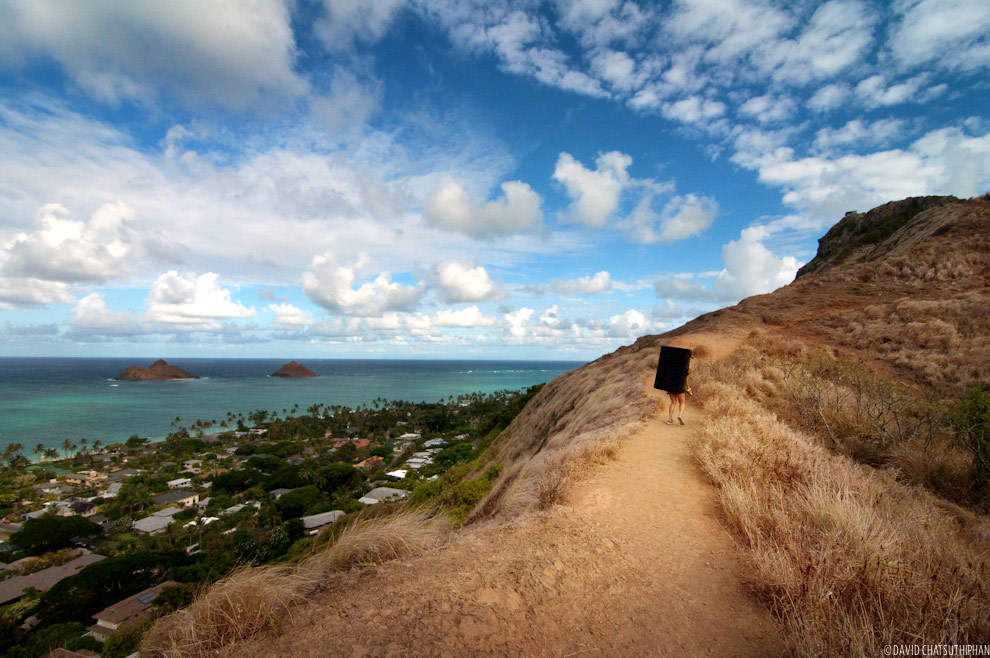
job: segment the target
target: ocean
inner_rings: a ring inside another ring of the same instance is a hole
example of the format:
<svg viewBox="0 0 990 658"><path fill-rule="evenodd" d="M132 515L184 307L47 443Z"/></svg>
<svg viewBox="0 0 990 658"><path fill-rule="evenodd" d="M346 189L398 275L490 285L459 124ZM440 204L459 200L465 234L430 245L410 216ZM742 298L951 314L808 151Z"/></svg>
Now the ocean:
<svg viewBox="0 0 990 658"><path fill-rule="evenodd" d="M300 361L320 376L307 379L287 379L268 376L286 362L282 359L168 359L169 364L181 367L201 379L180 381L118 382L113 379L129 365L149 366L154 358L0 358L0 450L14 442L21 443L32 460L38 443L60 450L66 438L78 444L81 438L106 444L123 441L135 434L155 440L163 439L173 429L172 422L178 417L187 428L196 420L225 420L227 413L244 414L260 409L279 412L297 405L299 415L314 403L355 407L379 399L434 402L461 394L516 390L548 381L580 366L585 362L414 360L307 360Z"/></svg>

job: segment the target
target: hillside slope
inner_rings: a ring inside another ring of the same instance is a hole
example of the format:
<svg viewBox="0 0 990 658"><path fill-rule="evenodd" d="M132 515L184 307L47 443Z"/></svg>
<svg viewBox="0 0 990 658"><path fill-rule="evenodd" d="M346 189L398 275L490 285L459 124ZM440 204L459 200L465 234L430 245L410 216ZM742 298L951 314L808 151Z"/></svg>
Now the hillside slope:
<svg viewBox="0 0 990 658"><path fill-rule="evenodd" d="M744 586L743 567L735 545L716 521L716 501L712 490L692 460L689 447L690 428L651 425L626 437L618 460L602 465L570 491L566 505L507 526L486 525L462 533L444 550L409 560L351 571L330 581L327 591L295 611L282 633L262 640L231 647L225 656L303 658L322 656L558 656L709 655L761 657L780 654L783 644L779 627Z"/></svg>
<svg viewBox="0 0 990 658"><path fill-rule="evenodd" d="M990 380L990 198L909 200L912 211L875 230L891 213L870 211L823 239L819 262L790 285L699 318L663 336L649 336L547 384L490 448L487 461L502 466L492 491L446 547L408 559L331 575L322 593L293 608L285 624L268 634L226 647L227 656L600 655L873 655L887 642L990 642L990 598L982 583L990 581L990 523L981 514L949 502L901 467L912 460L941 468L930 436L909 460L917 436L870 453L868 463L839 440L871 441L867 425L856 425L848 410L878 394L949 400L973 384ZM690 404L687 428L663 426L655 417L659 395L651 386L659 344L705 348L692 367L701 410ZM861 247L836 260L850 243ZM849 389L866 381L877 389Z"/></svg>

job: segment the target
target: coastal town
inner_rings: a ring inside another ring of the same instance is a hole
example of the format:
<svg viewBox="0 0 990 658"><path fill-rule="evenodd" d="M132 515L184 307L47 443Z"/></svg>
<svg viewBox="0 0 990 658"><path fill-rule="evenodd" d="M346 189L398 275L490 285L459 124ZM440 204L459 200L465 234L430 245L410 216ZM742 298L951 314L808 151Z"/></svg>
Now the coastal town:
<svg viewBox="0 0 990 658"><path fill-rule="evenodd" d="M439 506L456 525L486 492L499 469L496 463L479 472L477 458L540 387L524 391L464 395L432 404L379 400L357 409L317 403L306 409L260 410L215 420L173 421L173 432L157 443L136 435L119 444L66 440L59 450L39 444L33 451L15 442L5 447L0 475L0 655L14 658L50 656L129 656L154 617L188 605L200 590L241 565L291 561L309 553L351 521L409 504Z"/></svg>

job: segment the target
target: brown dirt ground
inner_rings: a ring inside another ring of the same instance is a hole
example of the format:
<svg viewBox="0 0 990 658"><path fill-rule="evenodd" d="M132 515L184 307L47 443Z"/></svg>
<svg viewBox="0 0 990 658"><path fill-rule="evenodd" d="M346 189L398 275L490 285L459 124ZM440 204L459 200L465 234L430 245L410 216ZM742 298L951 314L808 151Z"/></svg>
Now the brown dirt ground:
<svg viewBox="0 0 990 658"><path fill-rule="evenodd" d="M689 407L686 426L666 426L657 415L642 430L623 441L617 460L594 468L574 486L566 504L540 515L507 525L474 528L460 533L445 549L413 559L357 569L334 577L327 591L295 609L278 635L230 647L225 656L304 658L312 656L775 656L784 652L778 625L745 587L739 550L717 520L715 494L691 457L692 420L701 412Z"/></svg>

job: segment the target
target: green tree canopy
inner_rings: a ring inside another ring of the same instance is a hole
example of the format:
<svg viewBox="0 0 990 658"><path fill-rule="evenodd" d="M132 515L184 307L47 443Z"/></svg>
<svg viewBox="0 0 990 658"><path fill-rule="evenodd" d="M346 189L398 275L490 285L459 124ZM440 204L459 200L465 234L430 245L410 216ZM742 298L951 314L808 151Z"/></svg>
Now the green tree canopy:
<svg viewBox="0 0 990 658"><path fill-rule="evenodd" d="M182 551L142 552L119 557L109 558L84 568L75 576L62 580L42 595L38 613L44 625L76 621L91 623L90 616L123 599L164 580L171 568L192 562L191 558Z"/></svg>
<svg viewBox="0 0 990 658"><path fill-rule="evenodd" d="M331 495L338 492L349 490L359 486L364 482L361 472L352 465L347 463L339 462L330 465L319 470L316 481L319 487L326 493Z"/></svg>
<svg viewBox="0 0 990 658"><path fill-rule="evenodd" d="M299 488L281 496L275 504L283 519L291 519L303 516L309 509L314 507L319 503L325 500L323 495L317 487L312 485Z"/></svg>
<svg viewBox="0 0 990 658"><path fill-rule="evenodd" d="M27 520L20 531L12 535L10 540L14 545L35 555L39 555L71 546L73 538L82 537L95 537L102 534L102 529L97 525L81 517L76 516L64 517L47 516L36 519Z"/></svg>

